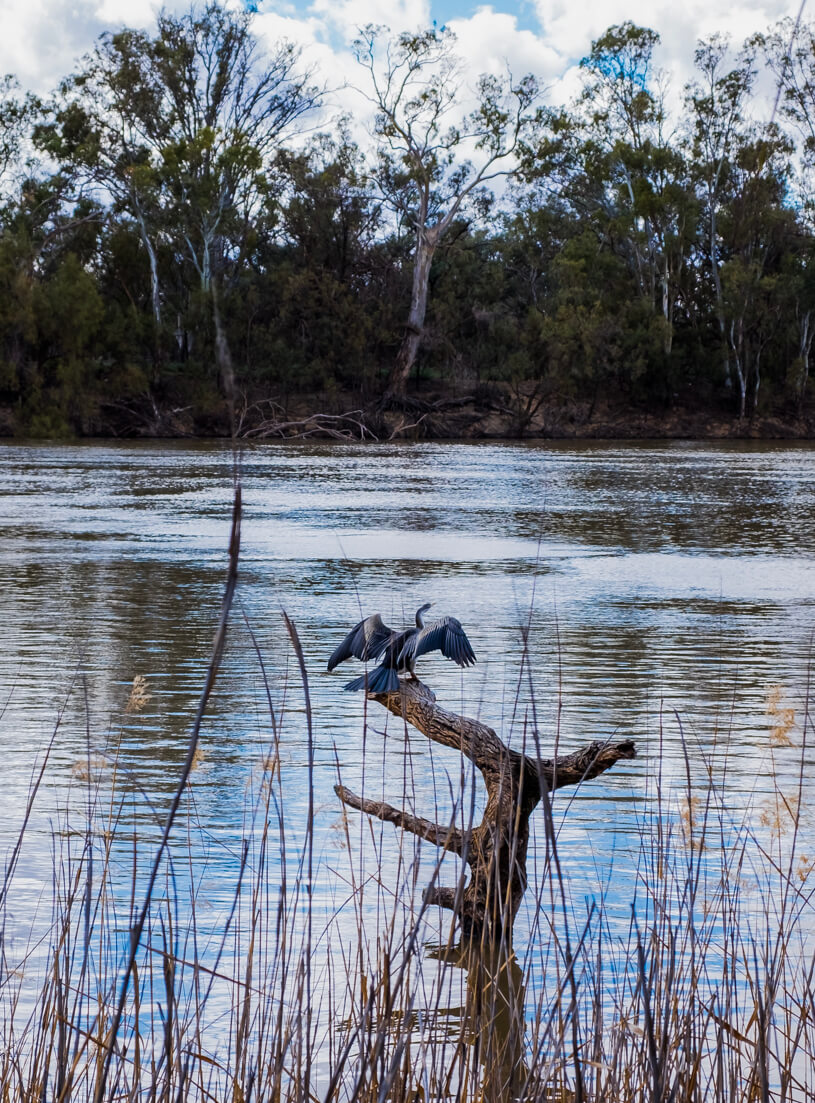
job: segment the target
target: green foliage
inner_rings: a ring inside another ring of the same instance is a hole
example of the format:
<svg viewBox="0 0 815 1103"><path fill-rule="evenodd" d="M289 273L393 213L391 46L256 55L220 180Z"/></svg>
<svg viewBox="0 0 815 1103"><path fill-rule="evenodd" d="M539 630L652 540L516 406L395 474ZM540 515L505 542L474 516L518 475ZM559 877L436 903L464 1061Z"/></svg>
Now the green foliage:
<svg viewBox="0 0 815 1103"><path fill-rule="evenodd" d="M0 84L0 400L21 433L164 432L180 409L200 431L224 432L226 405L215 357L214 292L245 405L320 391L331 401L377 399L400 371L414 385L482 389L517 407L520 432L534 398L661 408L677 403L720 416L808 413L811 401L810 362L815 326L815 29L804 23L780 25L734 52L721 36L698 43L680 127L671 130L655 57L658 35L629 21L607 29L580 63L584 89L571 105L541 109L535 79L476 78L467 115L453 36L446 28L394 35L368 27L355 46L376 112L374 149L361 151L351 138L348 120L338 119L330 132L286 141L320 96L291 44L260 51L249 15L212 4L180 15L162 14L153 29L106 33L47 105L23 94L10 76ZM751 100L763 64L781 88L777 120L769 127L752 122ZM46 157L48 168L31 162L32 148Z"/></svg>

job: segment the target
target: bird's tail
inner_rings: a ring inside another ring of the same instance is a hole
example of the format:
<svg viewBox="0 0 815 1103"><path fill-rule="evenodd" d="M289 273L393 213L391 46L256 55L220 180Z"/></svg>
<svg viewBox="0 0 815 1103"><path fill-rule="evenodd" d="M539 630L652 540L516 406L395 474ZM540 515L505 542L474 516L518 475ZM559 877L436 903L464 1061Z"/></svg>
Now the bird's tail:
<svg viewBox="0 0 815 1103"><path fill-rule="evenodd" d="M399 680L396 670L391 667L379 666L373 670L351 681L344 686L345 690L351 692L366 688L369 693L379 694L395 692L399 689Z"/></svg>

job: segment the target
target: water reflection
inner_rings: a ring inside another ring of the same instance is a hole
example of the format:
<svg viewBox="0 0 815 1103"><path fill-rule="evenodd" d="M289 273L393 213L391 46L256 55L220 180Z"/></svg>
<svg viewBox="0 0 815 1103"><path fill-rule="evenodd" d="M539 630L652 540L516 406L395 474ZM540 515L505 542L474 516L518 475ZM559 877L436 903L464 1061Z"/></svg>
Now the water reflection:
<svg viewBox="0 0 815 1103"><path fill-rule="evenodd" d="M522 970L514 953L502 947L487 947L463 942L454 946L429 943L426 948L427 959L440 961L444 968L464 970L466 999L464 1007L439 1009L435 1014L443 1017L448 1032L457 1029L459 1035L471 1049L475 1062L482 1066L481 1093L485 1103L505 1103L512 1100L541 1097L543 1085L532 1086L527 1060L525 1032L526 991Z"/></svg>

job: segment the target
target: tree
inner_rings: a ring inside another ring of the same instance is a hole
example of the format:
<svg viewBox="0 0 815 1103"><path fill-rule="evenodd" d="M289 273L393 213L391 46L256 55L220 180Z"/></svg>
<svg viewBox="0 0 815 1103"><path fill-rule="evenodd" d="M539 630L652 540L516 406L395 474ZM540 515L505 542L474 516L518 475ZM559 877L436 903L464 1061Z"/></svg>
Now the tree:
<svg viewBox="0 0 815 1103"><path fill-rule="evenodd" d="M0 78L0 200L7 198L14 185L19 183L21 175L25 169L24 144L40 108L39 101L31 95L21 96L18 82L13 75L7 74Z"/></svg>
<svg viewBox="0 0 815 1103"><path fill-rule="evenodd" d="M746 416L749 396L755 414L759 395L763 354L779 323L783 297L779 293L779 272L783 257L789 253L795 236L794 215L784 204L791 151L789 146L771 127L767 135L750 143L740 150L734 168L733 194L727 209L721 215L723 246L727 259L722 269L723 306L728 344L738 387L738 412L740 420Z"/></svg>
<svg viewBox="0 0 815 1103"><path fill-rule="evenodd" d="M479 77L475 91L476 107L461 119L464 94L452 32L445 28L387 38L384 28L368 26L355 44L356 59L368 71L369 87L365 94L376 109L374 132L378 146L374 177L381 192L398 219L413 236L411 297L404 336L386 384L386 397L403 395L421 344L427 309L431 264L442 239L465 210L474 210L484 203L486 186L512 173L524 140L528 140L542 117L535 105L540 91L534 78L528 75L517 82L488 75ZM462 159L462 150L469 150L474 161Z"/></svg>
<svg viewBox="0 0 815 1103"><path fill-rule="evenodd" d="M663 345L666 357L670 355L678 284L688 255L695 223L693 198L687 183L685 162L666 134L666 112L661 74L653 70L653 52L660 40L656 32L627 22L611 27L592 44L591 53L580 62L584 75L584 89L578 104L585 140L581 158L585 182L575 192L593 200L602 223L600 230L627 259L641 295L664 318Z"/></svg>
<svg viewBox="0 0 815 1103"><path fill-rule="evenodd" d="M381 208L368 189L362 155L357 145L351 140L346 119L339 119L337 135L318 134L306 149L298 151L283 150L278 156L276 170L284 189L279 211L280 231L285 241L294 247L304 262L330 270L340 282L354 276L359 269L362 255L373 246L381 221Z"/></svg>
<svg viewBox="0 0 815 1103"><path fill-rule="evenodd" d="M93 251L103 215L95 205L84 201L70 206L66 196L66 181L58 174L43 179L29 178L23 180L18 195L3 208L0 242L0 389L23 398L33 397L36 403L44 378L41 369L46 361L85 353L87 349L85 320L82 310L58 310L61 324L54 332L53 354L43 336L52 321L52 311L42 308L44 284L55 278L66 259L70 260L64 273L73 272L82 286L79 291L84 294L88 289L79 255L85 260Z"/></svg>
<svg viewBox="0 0 815 1103"><path fill-rule="evenodd" d="M161 99L157 89L151 86L148 60L149 39L143 33L125 30L116 35L103 34L93 54L83 60L81 71L62 82L48 121L38 127L34 138L41 149L59 161L79 185L103 192L113 200L113 213L125 213L134 220L149 260L151 283L151 307L157 327L161 322L161 295L156 241L160 232L160 182L158 172L160 145L155 132L160 126ZM145 129L144 119L155 120Z"/></svg>
<svg viewBox="0 0 815 1103"><path fill-rule="evenodd" d="M700 237L705 270L712 284L716 319L719 328L726 385L731 386L731 343L728 334L722 279L722 248L720 240L720 220L723 209L731 197L736 173L735 165L740 151L749 139L749 128L745 121L745 113L756 75L753 50L747 48L739 54L734 68L727 69L728 41L720 35L697 44L694 58L699 77L686 87L685 94L689 132L687 137L691 177L700 194L701 206ZM699 302L701 288L697 288L697 307Z"/></svg>
<svg viewBox="0 0 815 1103"><path fill-rule="evenodd" d="M280 150L274 165L275 190L261 216L254 220L254 240L240 272L223 297L224 316L229 319L232 347L265 378L271 375L286 391L365 387L376 373L376 342L392 327L383 321L392 299L377 277L377 256L384 246L379 237L380 206L366 185L363 156L348 135L344 120L340 120L334 134L317 134L305 148Z"/></svg>
<svg viewBox="0 0 815 1103"><path fill-rule="evenodd" d="M803 410L810 374L810 363L813 340L815 336L815 242L810 235L801 234L798 247L783 258L783 275L780 281L779 294L787 297L785 305L790 319L794 319L796 342L793 346L795 354L789 367L787 381L795 395L797 410L800 416Z"/></svg>
<svg viewBox="0 0 815 1103"><path fill-rule="evenodd" d="M235 13L213 3L199 16L193 12L181 18L160 15L157 38L151 51L155 79L160 82L164 104L172 125L161 148L161 179L168 192L178 238L183 241L205 292L210 288L216 254L239 256L251 221L266 190L273 160L282 140L298 120L316 106L320 96L308 70L299 70L300 51L290 43L281 43L261 60L251 30L249 13Z"/></svg>
<svg viewBox="0 0 815 1103"><path fill-rule="evenodd" d="M41 128L39 142L89 183L109 192L117 208L135 220L150 261L152 310L157 323L162 319L157 243L161 237L169 240L179 261L184 256L195 268L202 292L210 293L214 268L229 257L237 260L268 182L268 173L283 136L320 98L308 72L299 70L299 50L285 42L261 56L251 30L250 16L212 4L179 17L161 13L155 36L129 29L102 36L94 52L85 58L79 72L63 83L50 126Z"/></svg>
<svg viewBox="0 0 815 1103"><path fill-rule="evenodd" d="M811 219L815 202L812 174L815 169L815 25L798 20L784 19L769 34L753 36L750 46L761 50L776 81L777 93L776 110L801 141L803 199Z"/></svg>
<svg viewBox="0 0 815 1103"><path fill-rule="evenodd" d="M751 44L761 50L776 81L778 113L799 142L801 155L797 164L797 186L800 208L809 236L809 257L802 262L790 284L793 295L793 313L798 339L797 355L795 363L796 387L799 412L802 408L809 375L809 361L815 326L815 302L812 284L811 236L815 217L815 25L799 20L785 19L767 34L755 36Z"/></svg>

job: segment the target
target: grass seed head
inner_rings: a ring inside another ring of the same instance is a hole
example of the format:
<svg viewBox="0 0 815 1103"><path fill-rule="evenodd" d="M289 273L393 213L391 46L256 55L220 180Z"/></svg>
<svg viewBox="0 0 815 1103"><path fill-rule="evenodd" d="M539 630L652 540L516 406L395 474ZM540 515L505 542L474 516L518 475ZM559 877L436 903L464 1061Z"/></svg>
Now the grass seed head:
<svg viewBox="0 0 815 1103"><path fill-rule="evenodd" d="M140 712L147 704L151 700L151 695L147 687L147 681L144 675L135 675L129 697L124 711L129 714Z"/></svg>

